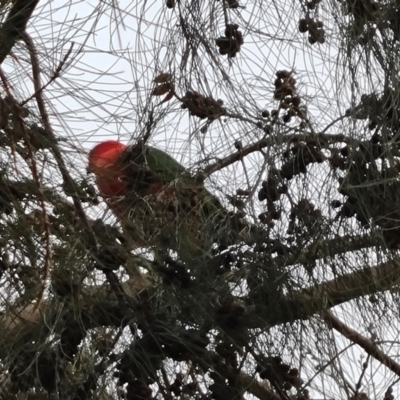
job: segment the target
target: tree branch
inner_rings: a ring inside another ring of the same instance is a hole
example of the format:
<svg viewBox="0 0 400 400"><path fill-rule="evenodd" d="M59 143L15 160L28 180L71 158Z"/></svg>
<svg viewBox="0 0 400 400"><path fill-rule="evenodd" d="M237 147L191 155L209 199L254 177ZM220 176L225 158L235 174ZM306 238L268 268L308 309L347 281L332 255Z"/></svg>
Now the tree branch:
<svg viewBox="0 0 400 400"><path fill-rule="evenodd" d="M373 267L365 268L346 275L340 276L332 280L322 283L311 288L302 290L293 294L290 299L288 298L282 302L282 309L276 315L275 319L272 321L273 325L284 323L300 319L307 319L314 314L322 312L341 304L361 297L388 290L400 283L400 259L398 258Z"/></svg>
<svg viewBox="0 0 400 400"><path fill-rule="evenodd" d="M326 311L335 306L359 297L387 290L398 284L400 280L400 258L374 267L368 268L345 275L332 280L298 292L280 302L280 309L275 313L266 317L258 315L252 315L249 310L249 317L252 321L252 328L262 328L266 326L272 326L293 321L299 319L307 319L313 315ZM44 301L42 306L32 315L31 305L14 311L10 317L9 311L0 318L0 326L3 333L3 345L15 341L21 335L32 332L36 326L40 326L42 320L39 314L48 312L51 303ZM102 286L97 288L89 288L83 292L80 304L82 309L87 309L92 307L100 301L107 299L115 299L114 293ZM134 298L140 293L151 288L153 283L143 275L142 279L134 278L122 284L125 293Z"/></svg>
<svg viewBox="0 0 400 400"><path fill-rule="evenodd" d="M24 33L28 22L33 12L39 1L40 0L16 0L9 13L5 22L0 30L0 66L9 54L18 38Z"/></svg>
<svg viewBox="0 0 400 400"><path fill-rule="evenodd" d="M55 308L56 303L51 300L43 300L37 309L36 304L32 303L25 306L15 308L12 306L0 315L0 327L2 334L0 345L0 357L7 353L9 345L15 343L29 335L39 334L48 322L52 320L52 314L56 314L60 311ZM103 285L91 287L82 290L79 301L81 312L89 316L90 326L86 326L87 329L99 326L107 325L104 321L105 315L108 314L104 311L98 316L94 315L99 305L107 303L109 309L115 307L114 313L109 314L117 317L121 308L118 302L115 294L111 288ZM153 282L149 278L142 276L141 280L136 277L121 284L124 291L132 297L136 297L153 286ZM115 320L117 325L114 326L119 326L120 321ZM111 326L113 321L111 319L108 324Z"/></svg>
<svg viewBox="0 0 400 400"><path fill-rule="evenodd" d="M26 32L22 35L27 46L31 59L33 80L35 92L35 96L40 113L42 122L46 133L51 143L51 149L58 166L63 179L64 189L68 194L72 196L74 205L78 215L83 225L87 230L88 234L92 235L91 229L76 190L76 186L74 181L69 173L64 161L62 154L58 146L56 137L52 128L43 97L42 96L42 87L40 73L39 62L33 41L29 35Z"/></svg>
<svg viewBox="0 0 400 400"><path fill-rule="evenodd" d="M269 388L267 384L259 381L251 376L241 371L239 376L243 386L248 392L256 397L261 400L280 400L279 396Z"/></svg>
<svg viewBox="0 0 400 400"><path fill-rule="evenodd" d="M290 254L288 255L279 256L274 259L274 263L279 266L283 266L297 264L306 264L310 262L348 252L355 251L375 246L377 245L376 239L371 235L348 235L344 236L339 236L332 239L324 240L318 240L305 248L293 247L283 248L284 252Z"/></svg>
<svg viewBox="0 0 400 400"><path fill-rule="evenodd" d="M400 365L378 348L378 347L374 342L360 334L346 325L335 316L333 314L330 310L323 313L323 317L326 322L331 329L334 329L340 333L352 342L357 344L361 347L372 357L379 361L393 372L400 377Z"/></svg>
<svg viewBox="0 0 400 400"><path fill-rule="evenodd" d="M240 160L244 157L254 152L259 151L264 148L276 145L281 145L284 143L288 143L300 141L309 141L313 140L319 142L330 143L330 144L343 142L350 143L354 142L354 139L347 137L342 134L313 134L309 133L307 134L291 134L279 136L272 136L265 138L238 151L214 163L210 164L206 167L198 174L198 178L204 179L216 172Z"/></svg>

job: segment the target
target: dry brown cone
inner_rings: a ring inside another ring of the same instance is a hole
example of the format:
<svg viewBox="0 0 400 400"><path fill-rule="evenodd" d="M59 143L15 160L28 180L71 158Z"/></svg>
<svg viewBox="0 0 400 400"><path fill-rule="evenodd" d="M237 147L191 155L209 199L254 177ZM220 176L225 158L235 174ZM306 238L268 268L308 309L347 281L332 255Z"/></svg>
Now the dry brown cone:
<svg viewBox="0 0 400 400"><path fill-rule="evenodd" d="M211 97L206 97L195 91L188 91L182 99L182 109L188 109L190 114L198 117L202 119L208 118L213 120L223 115L226 115L226 110L223 106L223 100L215 100Z"/></svg>

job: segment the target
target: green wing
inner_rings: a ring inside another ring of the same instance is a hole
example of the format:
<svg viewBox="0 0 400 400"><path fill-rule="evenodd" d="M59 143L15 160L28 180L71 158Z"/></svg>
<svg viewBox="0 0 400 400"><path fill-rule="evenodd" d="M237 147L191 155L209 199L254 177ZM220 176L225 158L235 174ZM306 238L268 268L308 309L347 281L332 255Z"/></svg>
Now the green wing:
<svg viewBox="0 0 400 400"><path fill-rule="evenodd" d="M218 199L207 190L202 183L197 182L190 174L186 168L169 155L163 151L149 146L146 151L146 156L148 167L157 174L159 175L161 180L167 184L175 185L181 197L195 193L202 205L203 211L207 216L221 214L221 217L226 214L226 210L221 204Z"/></svg>
<svg viewBox="0 0 400 400"><path fill-rule="evenodd" d="M188 172L185 167L178 162L168 154L163 151L156 148L151 147L147 147L145 153L146 161L149 168L154 172L160 176L161 180L166 183L171 182L178 178L184 178L189 176Z"/></svg>
<svg viewBox="0 0 400 400"><path fill-rule="evenodd" d="M137 243L141 243L156 247L164 245L176 251L185 259L208 253L213 242L223 238L232 243L240 240L239 230L232 225L231 217L216 197L211 194L204 186L190 175L189 171L172 157L163 151L155 148L146 146L145 148L133 147L130 156L131 174L133 178L132 192L112 205L114 212L130 231L130 235ZM229 240L230 235L233 240Z"/></svg>

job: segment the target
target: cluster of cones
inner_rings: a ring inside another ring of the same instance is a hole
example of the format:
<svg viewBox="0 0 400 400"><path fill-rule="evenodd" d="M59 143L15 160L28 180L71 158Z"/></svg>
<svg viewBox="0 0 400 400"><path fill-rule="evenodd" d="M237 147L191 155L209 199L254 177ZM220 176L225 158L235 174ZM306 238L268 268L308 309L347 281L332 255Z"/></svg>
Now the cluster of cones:
<svg viewBox="0 0 400 400"><path fill-rule="evenodd" d="M296 95L296 80L293 75L293 72L285 70L281 70L276 72L277 79L276 77L274 84L275 87L274 92L274 99L280 101L279 110L274 109L270 113L267 109L262 112L262 118L268 118L270 117L275 118L279 117L280 110L287 110L285 114L282 117L283 122L286 123L290 122L292 117L296 116L303 120L307 119L307 113L305 108L301 106L301 100L300 96Z"/></svg>
<svg viewBox="0 0 400 400"><path fill-rule="evenodd" d="M325 34L324 25L322 21L316 21L309 17L302 19L300 19L299 24L299 31L302 33L309 33L308 39L310 44L314 44L318 42L318 43L323 44L325 41Z"/></svg>
<svg viewBox="0 0 400 400"><path fill-rule="evenodd" d="M226 110L223 106L223 101L220 99L216 100L211 97L207 97L203 95L196 91L188 91L181 100L182 102L181 109L188 109L190 114L198 117L201 119L209 118L209 119L213 120L221 116L226 114Z"/></svg>
<svg viewBox="0 0 400 400"><path fill-rule="evenodd" d="M226 55L230 58L234 58L239 51L244 42L242 32L238 30L239 26L236 24L226 24L225 35L224 37L220 37L216 39L216 43L219 48L219 53L222 55Z"/></svg>
<svg viewBox="0 0 400 400"><path fill-rule="evenodd" d="M289 390L293 388L300 390L303 384L303 380L300 377L298 368L291 368L289 364L283 363L282 358L278 356L275 357L268 357L258 360L257 372L259 373L261 379L267 379L274 387L278 387L282 390ZM298 400L305 400L309 399L309 394L307 390L302 390L295 398Z"/></svg>

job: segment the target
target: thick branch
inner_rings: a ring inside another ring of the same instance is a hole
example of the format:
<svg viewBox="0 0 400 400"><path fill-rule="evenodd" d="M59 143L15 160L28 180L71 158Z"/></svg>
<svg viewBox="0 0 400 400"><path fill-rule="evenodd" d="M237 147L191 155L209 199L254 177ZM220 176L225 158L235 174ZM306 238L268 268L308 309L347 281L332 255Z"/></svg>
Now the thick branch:
<svg viewBox="0 0 400 400"><path fill-rule="evenodd" d="M400 277L400 260L398 259L380 265L351 273L313 287L296 293L289 298L284 299L280 302L281 306L273 316L269 315L268 318L258 315L253 315L253 328L272 326L293 321L299 319L307 319L313 315L320 313L338 305L356 298L387 290L398 284ZM29 306L10 315L6 314L0 318L0 326L3 333L3 344L11 343L27 333L32 332L37 326L40 330L41 320L40 313L48 313L49 302L45 302L34 314ZM85 291L80 302L82 309L87 309L106 299L114 296L109 290L102 286L96 289L89 289ZM134 297L143 291L151 288L152 284L144 276L142 282L137 277L123 284L124 290L129 296Z"/></svg>
<svg viewBox="0 0 400 400"><path fill-rule="evenodd" d="M262 327L275 325L300 319L306 319L315 314L357 298L388 290L400 283L400 259L395 259L376 266L358 270L312 287L295 292L289 297L279 302L280 308L274 315L263 316L252 314L252 327ZM334 239L335 244L333 251L342 244L344 252L365 246L371 246L370 236L365 237L355 237L354 242L348 237L345 242L340 238ZM33 194L37 192L37 187L29 181L19 182L6 181L6 185L11 187L18 193L28 193ZM310 248L300 255L298 262L307 257L318 258L325 253L325 245L319 243L316 249ZM51 188L47 191L43 189L43 193L50 201L56 203L63 200L57 194L52 195ZM333 243L329 242L328 251L329 255L332 255L329 249Z"/></svg>
<svg viewBox="0 0 400 400"><path fill-rule="evenodd" d="M329 326L337 331L352 342L357 344L361 347L371 356L380 362L388 368L398 376L400 377L400 365L378 348L378 347L374 342L355 331L342 322L335 316L330 311L326 311L323 316L324 320L327 322Z"/></svg>
<svg viewBox="0 0 400 400"><path fill-rule="evenodd" d="M39 307L32 303L24 307L10 308L0 317L0 329L2 333L2 337L0 343L0 356L2 357L9 345L18 341L30 334L41 331L52 319L51 315L60 312L56 309L52 310L55 302L43 300ZM84 289L79 300L81 312L86 313L87 319L90 323L90 326L86 326L86 329L106 325L112 325L114 321L118 327L120 323L117 317L114 320L110 319L106 324L104 320L106 313L118 317L118 312L120 308L115 295L112 290L103 285ZM136 277L121 284L123 289L130 297L137 297L144 291L152 287L152 282L144 276ZM96 310L99 306L106 303L111 307L115 306L115 310L110 313L103 312L96 315Z"/></svg>
<svg viewBox="0 0 400 400"><path fill-rule="evenodd" d="M8 15L6 20L0 30L0 65L1 65L10 52L16 41L25 30L28 22L33 12L39 1L40 0L16 0Z"/></svg>
<svg viewBox="0 0 400 400"><path fill-rule="evenodd" d="M259 381L251 376L241 371L240 374L240 379L243 386L247 391L256 397L261 400L280 400L279 396L269 388L267 384Z"/></svg>
<svg viewBox="0 0 400 400"><path fill-rule="evenodd" d="M282 304L282 308L281 312L277 313L277 318L273 323L278 324L288 322L298 319L307 319L311 316L357 298L388 290L400 283L400 259L395 259L374 267L365 268L346 275L340 276L334 279L315 286L309 289L302 290L294 294L291 299L286 299Z"/></svg>
<svg viewBox="0 0 400 400"><path fill-rule="evenodd" d="M371 235L346 235L327 240L319 240L305 248L293 247L288 247L286 252L291 255L288 259L288 255L280 256L274 259L274 263L279 266L298 264L306 264L319 259L323 259L329 257L333 257L336 255L368 248L371 247L376 246L376 239Z"/></svg>

